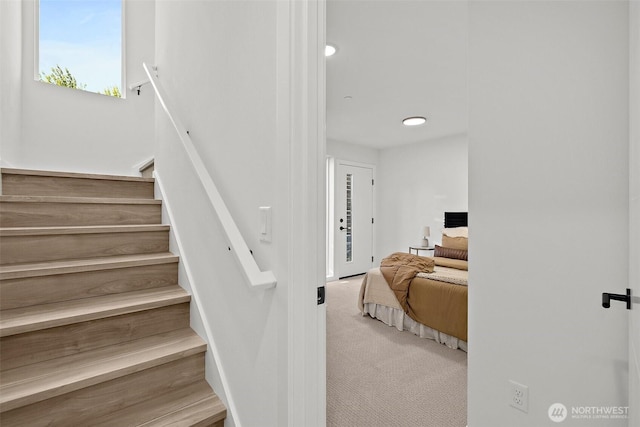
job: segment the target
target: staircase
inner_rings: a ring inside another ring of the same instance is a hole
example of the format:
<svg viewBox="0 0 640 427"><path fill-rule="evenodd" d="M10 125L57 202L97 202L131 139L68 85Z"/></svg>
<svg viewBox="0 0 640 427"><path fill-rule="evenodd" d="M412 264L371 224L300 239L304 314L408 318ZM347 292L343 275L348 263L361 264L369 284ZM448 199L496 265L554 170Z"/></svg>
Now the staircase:
<svg viewBox="0 0 640 427"><path fill-rule="evenodd" d="M178 284L178 258L169 252L169 226L161 225L161 201L154 200L154 179L82 174L2 169L2 195L0 199L0 426L223 426L227 410L204 379L204 355L207 345L190 329L189 296Z"/></svg>

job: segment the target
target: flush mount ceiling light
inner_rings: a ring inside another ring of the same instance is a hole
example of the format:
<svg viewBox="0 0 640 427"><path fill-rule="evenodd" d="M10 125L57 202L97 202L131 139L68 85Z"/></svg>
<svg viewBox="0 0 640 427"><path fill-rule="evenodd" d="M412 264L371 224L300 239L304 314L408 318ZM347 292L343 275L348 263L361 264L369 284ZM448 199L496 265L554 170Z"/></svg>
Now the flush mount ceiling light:
<svg viewBox="0 0 640 427"><path fill-rule="evenodd" d="M325 56L328 57L333 55L336 53L337 49L332 45L327 44L325 47Z"/></svg>
<svg viewBox="0 0 640 427"><path fill-rule="evenodd" d="M404 119L402 122L405 126L416 126L424 124L427 120L425 117L417 116L413 116L415 117L409 117Z"/></svg>

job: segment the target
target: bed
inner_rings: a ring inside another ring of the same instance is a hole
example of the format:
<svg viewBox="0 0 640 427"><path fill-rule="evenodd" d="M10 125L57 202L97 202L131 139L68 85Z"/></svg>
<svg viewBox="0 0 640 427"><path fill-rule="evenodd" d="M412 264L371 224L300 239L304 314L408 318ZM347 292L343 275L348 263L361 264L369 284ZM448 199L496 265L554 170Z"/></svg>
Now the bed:
<svg viewBox="0 0 640 427"><path fill-rule="evenodd" d="M457 213L445 213L445 227L443 231L442 245L436 245L433 257L424 257L396 252L383 260L380 267L369 270L363 280L358 301L358 305L363 316L368 315L400 330L409 331L421 337L432 339L451 348L467 351L468 237L466 212Z"/></svg>

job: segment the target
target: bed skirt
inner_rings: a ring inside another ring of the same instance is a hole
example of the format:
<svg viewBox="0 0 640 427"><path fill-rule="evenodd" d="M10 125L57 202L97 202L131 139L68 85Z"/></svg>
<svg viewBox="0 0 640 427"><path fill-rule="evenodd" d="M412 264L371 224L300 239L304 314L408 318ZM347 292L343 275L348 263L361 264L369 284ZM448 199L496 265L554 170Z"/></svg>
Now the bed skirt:
<svg viewBox="0 0 640 427"><path fill-rule="evenodd" d="M460 349L467 352L468 347L466 342L455 337L444 333L417 322L405 314L403 310L373 303L364 303L363 315L367 314L371 317L381 321L389 326L393 326L400 331L408 331L422 338L426 338L434 340L439 343L443 344L452 349Z"/></svg>

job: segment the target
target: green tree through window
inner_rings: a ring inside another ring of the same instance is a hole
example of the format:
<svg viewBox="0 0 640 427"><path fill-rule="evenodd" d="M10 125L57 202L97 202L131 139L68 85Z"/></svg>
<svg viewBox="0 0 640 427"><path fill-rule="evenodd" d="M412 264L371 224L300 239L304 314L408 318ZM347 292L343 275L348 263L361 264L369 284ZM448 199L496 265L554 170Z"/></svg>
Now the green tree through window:
<svg viewBox="0 0 640 427"><path fill-rule="evenodd" d="M116 97L122 97L122 12L123 0L39 0L38 80L60 86L89 91Z"/></svg>

